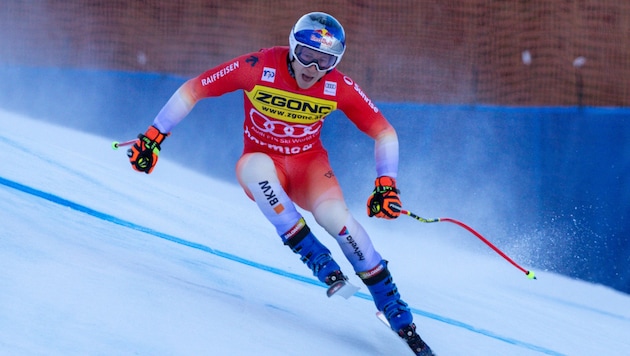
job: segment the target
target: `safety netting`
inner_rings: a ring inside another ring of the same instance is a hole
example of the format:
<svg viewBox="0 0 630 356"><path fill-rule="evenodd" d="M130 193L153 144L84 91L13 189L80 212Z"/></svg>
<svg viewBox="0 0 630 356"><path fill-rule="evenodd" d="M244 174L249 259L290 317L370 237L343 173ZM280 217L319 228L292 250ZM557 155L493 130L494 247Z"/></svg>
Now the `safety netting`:
<svg viewBox="0 0 630 356"><path fill-rule="evenodd" d="M310 1L278 0L246 0L224 1L198 0L111 0L107 1L5 0L0 4L0 65L101 69L158 73L187 77L195 75L241 54L276 45L287 45L290 28L301 15L315 10L331 13L344 25L347 35L347 50L339 69L354 79L374 99L383 101L450 104L481 104L527 106L630 106L630 1L624 0L403 0L381 1L359 0L314 0Z"/></svg>

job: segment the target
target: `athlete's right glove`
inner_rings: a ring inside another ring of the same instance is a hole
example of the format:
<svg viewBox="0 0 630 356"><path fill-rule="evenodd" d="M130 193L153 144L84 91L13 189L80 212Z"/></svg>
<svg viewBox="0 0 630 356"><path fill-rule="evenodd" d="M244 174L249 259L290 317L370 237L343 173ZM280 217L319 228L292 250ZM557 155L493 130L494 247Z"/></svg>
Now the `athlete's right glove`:
<svg viewBox="0 0 630 356"><path fill-rule="evenodd" d="M398 218L401 214L400 210L402 205L398 195L399 191L396 187L396 183L394 178L386 176L380 176L375 181L375 187L367 203L367 212L369 217L375 216L379 218L392 219Z"/></svg>
<svg viewBox="0 0 630 356"><path fill-rule="evenodd" d="M132 147L126 151L133 169L147 174L151 173L158 160L160 149L160 145L169 134L162 133L154 126L150 126L144 134L139 134L138 139Z"/></svg>

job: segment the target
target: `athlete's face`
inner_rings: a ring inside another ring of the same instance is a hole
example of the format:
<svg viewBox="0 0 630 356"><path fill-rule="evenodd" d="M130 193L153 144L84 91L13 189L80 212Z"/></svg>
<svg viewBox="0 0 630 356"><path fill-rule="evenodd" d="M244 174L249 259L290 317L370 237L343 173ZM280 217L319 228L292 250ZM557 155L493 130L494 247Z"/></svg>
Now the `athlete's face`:
<svg viewBox="0 0 630 356"><path fill-rule="evenodd" d="M291 63L295 76L298 86L302 89L307 89L311 87L320 79L327 73L325 72L320 72L314 64L307 67L303 66L298 60L293 60Z"/></svg>

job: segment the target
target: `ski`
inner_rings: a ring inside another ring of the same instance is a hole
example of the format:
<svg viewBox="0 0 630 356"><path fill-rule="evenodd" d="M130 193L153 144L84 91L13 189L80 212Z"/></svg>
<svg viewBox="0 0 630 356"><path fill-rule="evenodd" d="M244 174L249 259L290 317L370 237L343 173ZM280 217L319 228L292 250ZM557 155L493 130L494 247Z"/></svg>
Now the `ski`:
<svg viewBox="0 0 630 356"><path fill-rule="evenodd" d="M348 299L354 295L360 288L352 284L347 280L339 280L330 285L326 293L329 298L333 296L333 295L337 295L342 297Z"/></svg>
<svg viewBox="0 0 630 356"><path fill-rule="evenodd" d="M409 341L397 334L391 327L391 326L386 317L381 311L376 312L376 316L382 323L388 327L388 329L395 333L397 337L399 337L406 345L412 349L411 351L417 356L436 356L436 354L432 351L428 345L424 348L419 352L416 352L413 348Z"/></svg>
<svg viewBox="0 0 630 356"><path fill-rule="evenodd" d="M391 330L391 326L384 314L380 311L377 311L376 313L376 317L385 325Z"/></svg>

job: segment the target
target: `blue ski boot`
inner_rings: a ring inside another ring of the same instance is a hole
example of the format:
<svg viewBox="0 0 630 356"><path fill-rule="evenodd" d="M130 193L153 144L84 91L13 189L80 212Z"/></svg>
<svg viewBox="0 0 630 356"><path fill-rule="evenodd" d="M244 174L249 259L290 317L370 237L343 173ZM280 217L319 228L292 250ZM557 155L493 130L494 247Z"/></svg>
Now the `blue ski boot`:
<svg viewBox="0 0 630 356"><path fill-rule="evenodd" d="M387 267L387 261L383 260L374 268L366 272L358 273L372 295L377 309L383 313L389 323L392 330L405 340L413 352L419 356L429 356L434 355L429 346L424 342L416 331L416 329L411 312L407 304L402 300L391 275Z"/></svg>
<svg viewBox="0 0 630 356"><path fill-rule="evenodd" d="M330 250L320 243L312 233L302 217L296 226L281 236L285 245L291 248L293 252L300 255L302 260L312 271L314 275L322 282L331 287L341 281L346 281L348 278L341 272L340 267L332 258ZM333 291L329 290L329 296L333 294L336 290Z"/></svg>

